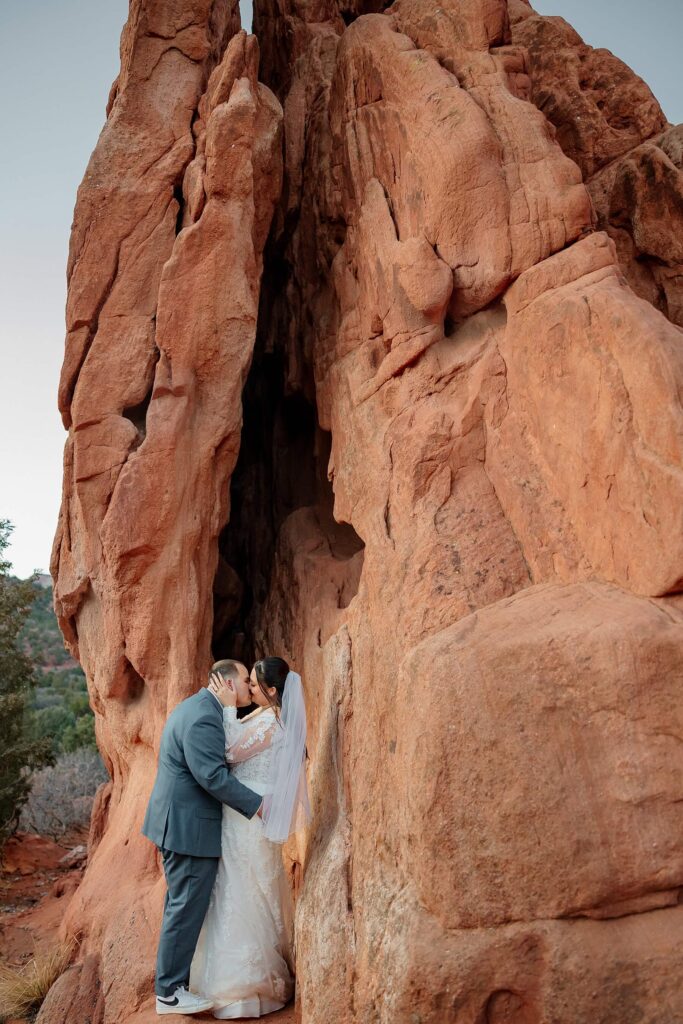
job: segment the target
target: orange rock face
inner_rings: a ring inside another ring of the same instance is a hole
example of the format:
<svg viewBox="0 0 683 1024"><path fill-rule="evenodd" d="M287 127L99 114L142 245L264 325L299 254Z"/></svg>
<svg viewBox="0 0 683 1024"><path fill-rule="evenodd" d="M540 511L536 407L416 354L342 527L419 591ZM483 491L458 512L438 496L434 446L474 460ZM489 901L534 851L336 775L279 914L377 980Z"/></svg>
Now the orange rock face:
<svg viewBox="0 0 683 1024"><path fill-rule="evenodd" d="M155 850L138 833L155 766L155 746L170 707L194 691L211 662L212 592L217 559L217 536L228 515L228 482L239 448L242 390L254 344L263 248L281 179L281 109L273 94L257 82L258 50L255 39L239 32L237 6L196 0L182 4L135 2L122 39L122 67L105 126L78 195L70 255L66 354L60 392L62 413L70 431L65 454L64 495L52 566L57 609L65 635L87 673L100 747L113 783L96 804L95 848L84 882L68 913L64 929L86 939L82 950L96 955L106 1001L105 1020L117 1021L148 996L162 895ZM71 997L63 993L55 1005L66 1006Z"/></svg>
<svg viewBox="0 0 683 1024"><path fill-rule="evenodd" d="M56 546L57 602L66 635L86 668L111 784L96 803L90 863L65 925L95 958L103 1021L146 1020L163 883L153 851L137 833L154 774L154 750L168 709L200 684L211 654L284 654L303 674L307 691L313 822L285 851L297 896L298 1014L303 1023L522 1024L677 1020L683 1013L680 990L683 772L680 700L683 560L683 337L677 325L677 258L656 210L677 209L679 145L647 87L609 53L589 50L562 20L538 18L523 0L399 0L381 14L381 4L263 0L254 10L263 77L284 109L284 178L280 180L280 106L256 77L256 43L239 33L228 6L185 3L177 17L143 4L123 34L123 68L110 116L78 197L73 241L62 408L69 429L62 517ZM82 1006L94 978L90 960L54 995L53 1007ZM40 1024L60 1024L66 1013L46 1006Z"/></svg>
<svg viewBox="0 0 683 1024"><path fill-rule="evenodd" d="M328 474L334 490L334 518L351 524L365 548L344 560L323 513L298 510L282 525L268 599L257 617L260 648L288 652L304 670L314 722L314 827L298 857L304 866L298 906L301 1020L464 1022L621 1021L627 1010L656 1021L658 998L674 1017L682 1008L672 975L680 969L679 856L680 721L667 739L666 709L675 703L683 619L665 595L681 590L681 334L627 287L606 234L591 234L592 214L575 164L565 162L553 128L526 102L528 57L512 40L508 10L499 3L420 5L399 0L385 13L358 17L344 32L325 12L311 25L310 10L281 9L292 30L291 80L274 76L285 109L286 175L274 256L283 253L290 274L264 280L271 318L260 329L285 351L287 386L315 396L320 427L332 436ZM650 955L647 909L656 909L661 954ZM354 600L345 597L362 559Z"/></svg>
<svg viewBox="0 0 683 1024"><path fill-rule="evenodd" d="M520 0L510 4L513 42L524 49L529 96L557 129L557 139L565 153L580 166L591 195L598 227L607 231L616 244L620 263L632 288L678 325L683 327L683 142L680 127L672 129L647 85L609 51L590 48L562 18L537 16Z"/></svg>
<svg viewBox="0 0 683 1024"><path fill-rule="evenodd" d="M631 288L683 328L683 129L678 125L645 142L595 175L588 184L599 222L614 241L622 268Z"/></svg>

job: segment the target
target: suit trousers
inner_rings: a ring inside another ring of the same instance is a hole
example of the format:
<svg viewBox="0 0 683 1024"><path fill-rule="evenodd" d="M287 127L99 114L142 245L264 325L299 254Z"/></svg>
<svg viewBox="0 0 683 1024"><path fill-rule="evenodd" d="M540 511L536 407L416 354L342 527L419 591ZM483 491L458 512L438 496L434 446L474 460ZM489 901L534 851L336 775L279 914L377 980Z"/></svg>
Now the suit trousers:
<svg viewBox="0 0 683 1024"><path fill-rule="evenodd" d="M218 866L219 858L194 856L161 849L167 888L160 938L158 946L155 989L157 996L171 997L178 986L189 984L190 968L200 932L208 907Z"/></svg>

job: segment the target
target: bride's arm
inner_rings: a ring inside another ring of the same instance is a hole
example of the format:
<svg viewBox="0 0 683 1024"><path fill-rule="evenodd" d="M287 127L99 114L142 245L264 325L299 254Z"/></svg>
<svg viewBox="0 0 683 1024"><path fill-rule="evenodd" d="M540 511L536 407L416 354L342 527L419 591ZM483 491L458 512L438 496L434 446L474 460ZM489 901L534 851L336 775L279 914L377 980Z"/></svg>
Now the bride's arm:
<svg viewBox="0 0 683 1024"><path fill-rule="evenodd" d="M235 764L254 756L270 746L278 726L275 717L271 715L260 715L252 721L242 722L238 720L236 708L227 706L223 711L223 715L226 739L225 757L228 764Z"/></svg>

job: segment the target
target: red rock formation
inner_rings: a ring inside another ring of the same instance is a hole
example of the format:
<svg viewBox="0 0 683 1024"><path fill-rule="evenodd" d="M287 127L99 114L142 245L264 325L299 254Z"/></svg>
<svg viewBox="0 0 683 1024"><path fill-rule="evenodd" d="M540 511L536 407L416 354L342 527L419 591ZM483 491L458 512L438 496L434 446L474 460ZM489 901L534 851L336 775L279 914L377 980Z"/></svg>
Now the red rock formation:
<svg viewBox="0 0 683 1024"><path fill-rule="evenodd" d="M642 910L672 907L680 889L680 719L669 734L665 709L676 702L683 617L653 597L681 589L681 333L627 288L606 235L592 235L587 193L559 150L554 132L521 98L527 56L512 44L503 3L424 5L399 0L386 13L359 17L343 33L325 10L312 25L309 7L272 9L258 26L292 24L291 78L275 75L285 110L286 174L275 254L290 268L285 285L266 276L270 344L284 343L287 387L312 388L305 368L313 363L319 423L331 434L335 518L351 524L365 544L358 592L350 604L338 597L360 554L345 562L327 545L325 519L300 509L282 527L270 596L257 619L261 648L289 652L304 670L314 722L312 782L316 815L306 849L298 911L301 1019L365 1021L621 1021L627 1008L654 1022L659 1002L683 1013L674 976L680 968L681 916L677 909L658 910L654 956Z"/></svg>
<svg viewBox="0 0 683 1024"><path fill-rule="evenodd" d="M217 561L217 536L228 515L228 481L239 447L242 390L254 343L263 247L280 185L280 105L257 80L258 50L254 37L238 32L238 6L197 0L172 5L154 0L134 0L122 41L122 70L113 92L108 119L79 191L70 253L66 356L60 391L62 413L70 431L65 454L64 495L52 566L59 623L87 673L99 744L113 780L107 800L98 800L93 858L64 926L84 940L83 951L97 956L108 1021L120 1020L149 995L162 893L155 850L138 833L155 766L155 747L170 707L196 689L211 661L212 587ZM44 1019L59 1019L48 1007ZM82 984L74 971L70 985Z"/></svg>
<svg viewBox="0 0 683 1024"><path fill-rule="evenodd" d="M683 328L683 128L678 125L636 147L620 159L607 166L590 180L589 187L599 223L615 242L620 264L631 288Z"/></svg>
<svg viewBox="0 0 683 1024"><path fill-rule="evenodd" d="M487 468L507 516L521 543L534 580L605 579L644 596L681 591L683 554L679 499L683 445L680 397L683 363L682 333L631 293L618 272L614 251L604 234L596 234L523 274L506 295L507 329L498 349L506 368L500 403L492 409L487 440ZM600 529L596 529L595 509L601 509Z"/></svg>
<svg viewBox="0 0 683 1024"><path fill-rule="evenodd" d="M672 129L647 85L608 50L590 48L562 18L538 16L520 0L511 5L513 42L523 49L531 99L555 127L559 144L581 169L592 198L598 227L607 231L616 244L620 263L632 288L681 327L683 323L683 153L680 127Z"/></svg>
<svg viewBox="0 0 683 1024"><path fill-rule="evenodd" d="M153 753L167 709L198 685L209 657L216 566L214 643L285 654L303 672L309 707L313 823L287 853L298 898L298 1009L303 1022L460 1024L623 1023L627 1013L648 1024L683 1015L680 990L683 770L680 717L682 536L683 355L681 331L628 286L618 261L631 273L611 213L594 234L591 196L618 194L621 170L646 147L677 153L664 119L645 86L612 58L586 48L563 22L538 18L522 0L396 0L395 4L262 0L255 13L264 76L284 107L285 176L278 202L277 105L255 78L254 41L235 35L206 85L232 26L195 0L172 25L152 33L135 10L124 37L120 89L78 200L71 273L64 409L69 429L56 596L65 630L86 668L113 784L98 803L91 864L66 922L100 961L104 1021L144 1019L162 888L153 854L137 833L153 773ZM643 168L645 185L627 211L641 235L671 193ZM252 356L261 254L274 202L274 227L266 250L258 335L241 417L240 394ZM54 1002L63 1007L80 985L75 974ZM604 115L599 104L616 76L620 87ZM65 1015L45 1009L41 1021L57 1024ZM560 84L562 52L572 72Z"/></svg>

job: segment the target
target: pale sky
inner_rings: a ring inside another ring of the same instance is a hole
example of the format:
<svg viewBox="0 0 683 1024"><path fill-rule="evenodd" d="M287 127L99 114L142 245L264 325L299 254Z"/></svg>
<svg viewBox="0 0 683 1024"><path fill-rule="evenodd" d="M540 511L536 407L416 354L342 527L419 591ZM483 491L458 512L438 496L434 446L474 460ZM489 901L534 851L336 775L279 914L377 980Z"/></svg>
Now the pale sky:
<svg viewBox="0 0 683 1024"><path fill-rule="evenodd" d="M0 126L4 156L0 164L0 194L2 198L2 230L0 236L0 518L10 518L16 526L9 555L18 576L25 577L34 569L47 570L60 501L62 449L65 437L55 403L64 339L65 269L68 239L76 191L101 128L109 88L118 71L118 41L128 6L125 0L0 0ZM671 123L683 122L683 98L679 52L683 31L683 0L550 0L535 0L539 13L563 15L590 45L610 48L649 83ZM242 0L243 22L251 21L251 3Z"/></svg>

